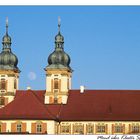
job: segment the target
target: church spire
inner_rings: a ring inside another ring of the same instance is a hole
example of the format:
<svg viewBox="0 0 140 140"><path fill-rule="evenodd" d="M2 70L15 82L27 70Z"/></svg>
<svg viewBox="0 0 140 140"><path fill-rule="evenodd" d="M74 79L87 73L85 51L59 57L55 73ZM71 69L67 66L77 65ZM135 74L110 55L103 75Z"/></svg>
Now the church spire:
<svg viewBox="0 0 140 140"><path fill-rule="evenodd" d="M3 46L3 50L7 49L6 50L8 49L6 48L10 49L11 45L11 38L8 34L8 16L6 19L6 33L3 38L2 41Z"/></svg>
<svg viewBox="0 0 140 140"><path fill-rule="evenodd" d="M61 21L60 17L58 17L58 32L60 35L60 31Z"/></svg>
<svg viewBox="0 0 140 140"><path fill-rule="evenodd" d="M6 17L6 35L8 35L8 17Z"/></svg>
<svg viewBox="0 0 140 140"><path fill-rule="evenodd" d="M60 24L61 20L59 16L58 19L58 33L55 37L55 49L63 49L64 39L65 38L61 35L60 30L61 22Z"/></svg>

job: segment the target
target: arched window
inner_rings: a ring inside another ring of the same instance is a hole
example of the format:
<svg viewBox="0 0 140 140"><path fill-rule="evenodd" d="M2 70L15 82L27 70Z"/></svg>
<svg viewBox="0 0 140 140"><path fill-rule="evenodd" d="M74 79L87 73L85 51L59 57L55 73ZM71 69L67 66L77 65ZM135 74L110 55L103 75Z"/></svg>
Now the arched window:
<svg viewBox="0 0 140 140"><path fill-rule="evenodd" d="M54 81L54 89L59 89L59 85L58 78L55 78Z"/></svg>
<svg viewBox="0 0 140 140"><path fill-rule="evenodd" d="M84 134L84 125L82 124L76 124L78 123L74 124L74 131L73 129L74 133L75 134Z"/></svg>
<svg viewBox="0 0 140 140"><path fill-rule="evenodd" d="M0 84L0 90L6 90L6 83L5 79L1 79Z"/></svg>
<svg viewBox="0 0 140 140"><path fill-rule="evenodd" d="M18 133L22 132L22 128L21 124L17 124L17 132L20 132Z"/></svg>
<svg viewBox="0 0 140 140"><path fill-rule="evenodd" d="M123 133L123 125L121 124L116 124L114 129L114 133Z"/></svg>
<svg viewBox="0 0 140 140"><path fill-rule="evenodd" d="M138 124L133 124L131 130L132 128L132 133L137 133L135 134L140 133L140 125Z"/></svg>
<svg viewBox="0 0 140 140"><path fill-rule="evenodd" d="M106 126L103 122L103 124L98 124L96 127L96 133L106 133Z"/></svg>
<svg viewBox="0 0 140 140"><path fill-rule="evenodd" d="M93 126L94 128L93 124L89 124L85 127L87 127L87 134L93 134Z"/></svg>
<svg viewBox="0 0 140 140"><path fill-rule="evenodd" d="M71 130L70 129L70 124L63 124L61 125L61 129L60 129L62 134L69 134Z"/></svg>

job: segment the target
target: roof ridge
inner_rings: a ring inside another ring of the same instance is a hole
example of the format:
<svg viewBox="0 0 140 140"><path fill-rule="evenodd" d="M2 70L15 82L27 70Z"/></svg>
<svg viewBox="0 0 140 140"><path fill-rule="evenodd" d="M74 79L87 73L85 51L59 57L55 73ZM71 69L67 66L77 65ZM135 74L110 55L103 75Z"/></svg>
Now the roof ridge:
<svg viewBox="0 0 140 140"><path fill-rule="evenodd" d="M46 109L46 112L47 110L50 115L51 116L55 118L56 120L56 116L52 114L50 110L49 111L47 107L44 106L46 105L43 104L42 103L40 99L38 97L33 90L30 90L37 99L39 99L38 101L42 104L41 105L43 105L44 108L45 109Z"/></svg>
<svg viewBox="0 0 140 140"><path fill-rule="evenodd" d="M30 90L33 94L40 102L41 103L42 103L40 99L33 90Z"/></svg>
<svg viewBox="0 0 140 140"><path fill-rule="evenodd" d="M59 111L57 115L57 119L59 120L60 118L58 117L60 117L63 106L63 104L61 103Z"/></svg>

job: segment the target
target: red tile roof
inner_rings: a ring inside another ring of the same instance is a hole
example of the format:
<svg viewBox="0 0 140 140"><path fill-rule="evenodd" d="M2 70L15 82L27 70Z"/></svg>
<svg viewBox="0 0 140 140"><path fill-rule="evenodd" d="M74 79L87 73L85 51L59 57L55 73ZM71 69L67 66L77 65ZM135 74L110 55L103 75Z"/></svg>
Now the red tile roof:
<svg viewBox="0 0 140 140"><path fill-rule="evenodd" d="M42 102L42 96L44 96L45 91L42 91L38 93L38 91L26 90L28 91L23 91L19 90L21 91L17 91L14 101L13 101L4 107L0 109L0 119L52 119L50 120L55 119L47 110L45 106Z"/></svg>
<svg viewBox="0 0 140 140"><path fill-rule="evenodd" d="M73 121L110 121L117 120L115 121L123 120L140 121L140 90L87 90L86 89L84 93L82 93L81 94L79 90L73 90L69 91L69 95L67 104L65 105L46 105L44 104L44 100L45 90L43 91L36 91L29 90L25 91L17 91L14 101L13 101L6 106L0 109L0 119L46 119L64 121L68 121L66 120Z"/></svg>

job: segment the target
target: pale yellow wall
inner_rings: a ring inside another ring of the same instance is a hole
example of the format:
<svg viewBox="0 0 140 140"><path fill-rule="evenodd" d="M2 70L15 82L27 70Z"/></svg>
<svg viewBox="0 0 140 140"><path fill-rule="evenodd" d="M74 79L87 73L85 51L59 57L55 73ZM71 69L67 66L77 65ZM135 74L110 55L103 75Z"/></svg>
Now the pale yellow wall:
<svg viewBox="0 0 140 140"><path fill-rule="evenodd" d="M140 126L140 120L139 122L131 121L103 121L105 122L101 121L72 121L74 122L70 121L64 121L60 123L56 122L53 120L39 120L43 123L46 123L47 131L48 134L63 134L65 133L60 133L60 128L62 124L65 125L65 124L69 125L70 123L71 128L71 132L68 134L74 134L73 131L73 124L74 126L77 122L77 124L81 124L84 125L84 132L85 136L87 134L86 129L86 125L90 124L94 125L94 130L93 134L99 134L101 133L96 133L96 131L95 126L99 124L99 123L103 123L108 126L108 130L106 134L112 134L112 124L118 123L125 124L125 134L129 134L129 124L133 125L131 124L136 123L134 124L138 123ZM19 120L0 120L1 123L6 123L6 132L11 132L11 124L16 122L19 121ZM38 120L27 120L20 120L21 121L19 122L26 123L26 128L27 126L26 131L30 133L31 133L31 125L32 123L36 123Z"/></svg>
<svg viewBox="0 0 140 140"><path fill-rule="evenodd" d="M44 103L47 104L49 104L49 96L47 95L45 95L45 99Z"/></svg>
<svg viewBox="0 0 140 140"><path fill-rule="evenodd" d="M69 80L69 89L73 88L72 87L72 79L70 75Z"/></svg>
<svg viewBox="0 0 140 140"><path fill-rule="evenodd" d="M46 75L46 90L47 92L51 92L51 82L52 76L47 77Z"/></svg>
<svg viewBox="0 0 140 140"><path fill-rule="evenodd" d="M16 90L14 88L14 83L15 77L8 77L7 80L8 80L7 85L7 92L14 92L14 94Z"/></svg>
<svg viewBox="0 0 140 140"><path fill-rule="evenodd" d="M65 104L67 103L68 96L67 95L63 95L62 98L62 103Z"/></svg>
<svg viewBox="0 0 140 140"><path fill-rule="evenodd" d="M67 81L68 77L66 76L61 76L60 80L61 78L61 91L64 92L68 92Z"/></svg>
<svg viewBox="0 0 140 140"><path fill-rule="evenodd" d="M47 92L51 92L51 80L55 80L53 79L56 78L61 79L61 91L64 92L68 92L67 81L69 78L68 76L62 76L61 74L57 74L58 76L55 76L56 74L52 74L51 76L46 76L46 90ZM69 83L72 81L70 79L70 82ZM71 84L68 85L72 86L71 85Z"/></svg>
<svg viewBox="0 0 140 140"><path fill-rule="evenodd" d="M4 90L0 91L4 97L8 98L8 103L9 103L14 100L14 96L16 92L16 91L18 88L19 78L19 74L17 73L12 72L14 71L0 71L0 79L5 79L5 80L7 83L7 88L6 89L8 90ZM14 89L14 82L16 78L16 84L17 82L16 86L17 84L17 89ZM8 94L9 95L6 94L7 92ZM3 107L2 105L1 107ZM2 92L3 91L5 92Z"/></svg>
<svg viewBox="0 0 140 140"><path fill-rule="evenodd" d="M18 89L19 78L18 78L18 74L17 73L12 73L13 74L13 76L9 76L7 75L8 73L7 74L3 74L4 73L0 74L0 79L2 79L2 78L5 79L7 81L7 92L12 92L12 93L15 93L16 92L16 89L14 89L14 81L16 79L17 82L17 89ZM10 73L10 72L9 72Z"/></svg>
<svg viewBox="0 0 140 140"><path fill-rule="evenodd" d="M55 134L55 121L51 120L39 120L40 121L43 123L46 123L47 125L47 133L50 134ZM19 121L19 120L0 120L0 122L5 123L6 123L6 132L11 132L11 124L16 122ZM22 123L26 123L26 128L27 126L26 131L30 133L31 133L31 125L32 123L36 123L38 120L20 120Z"/></svg>
<svg viewBox="0 0 140 140"><path fill-rule="evenodd" d="M19 88L19 77L16 77L17 85L17 91Z"/></svg>
<svg viewBox="0 0 140 140"><path fill-rule="evenodd" d="M71 90L71 73L66 70L47 70L46 73L46 87L45 102L44 100L45 104L48 104L49 102L49 98L50 96L54 96L54 92L52 88L53 88L52 81L54 81L55 78L59 78L57 79L62 81L58 84L60 84L60 89L59 87L58 93L56 93L58 98L61 97L62 99L62 103L65 104L66 104L68 96L68 92L70 88ZM69 86L68 83L68 79L69 81Z"/></svg>
<svg viewBox="0 0 140 140"><path fill-rule="evenodd" d="M15 96L12 96L8 95L10 96L6 96L4 97L8 98L8 103L9 103L14 100Z"/></svg>
<svg viewBox="0 0 140 140"><path fill-rule="evenodd" d="M140 125L140 120L139 122L135 121L73 121L75 122L69 121L63 121L65 122L61 122L58 128L59 128L58 132L60 133L58 134L62 134L60 132L60 125L64 124L63 125L65 124L63 123L67 124L66 123L71 125L71 133L69 134L74 134L73 131L73 125L77 124L75 123L83 124L84 126L84 134L88 134L86 132L86 125L89 124L93 124L94 126L94 133L92 134L98 134L100 133L96 133L96 131L95 126L99 124L100 123L104 123L106 125L107 124L108 129L106 130L108 130L106 134L112 134L112 124L118 123L125 124L125 134L128 134L129 132L129 124L133 125L131 124L134 123L139 123Z"/></svg>

